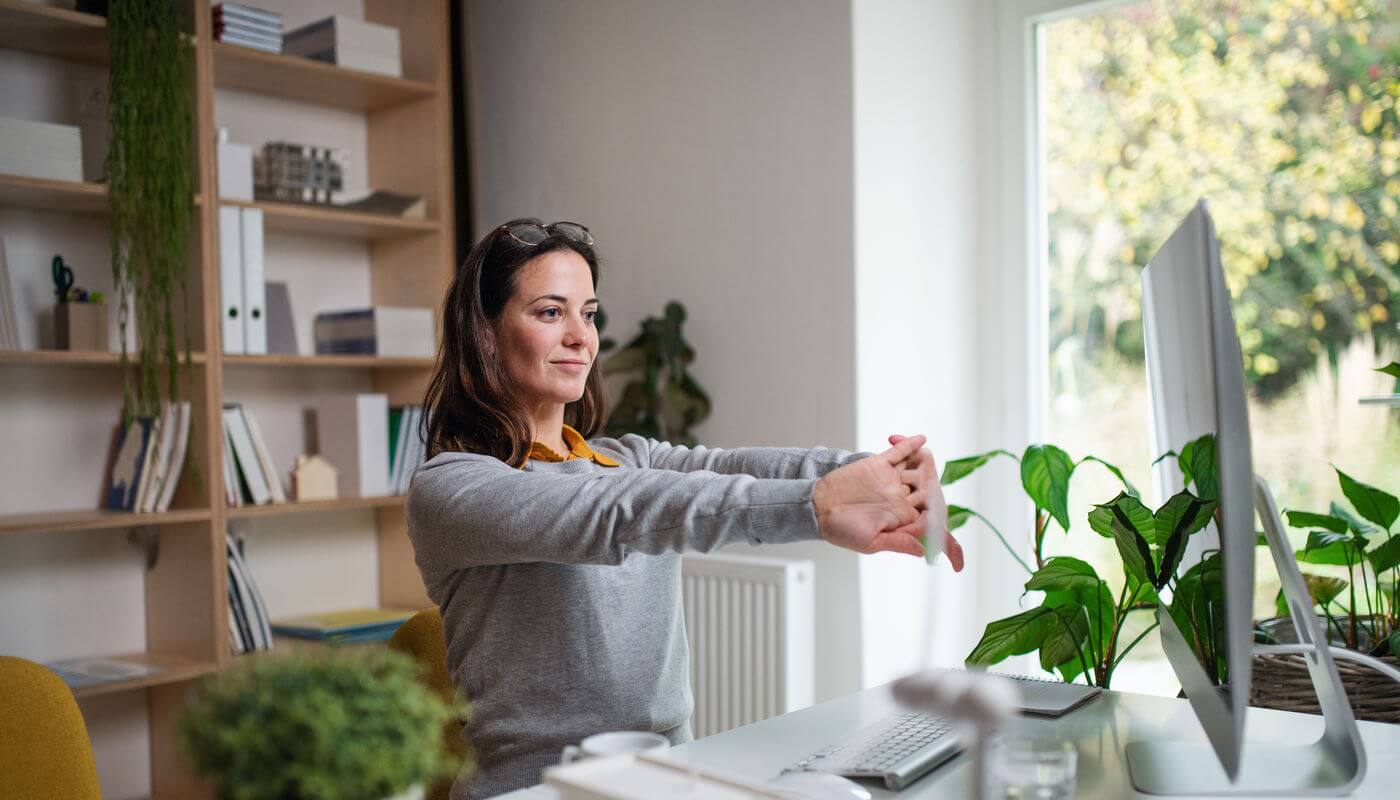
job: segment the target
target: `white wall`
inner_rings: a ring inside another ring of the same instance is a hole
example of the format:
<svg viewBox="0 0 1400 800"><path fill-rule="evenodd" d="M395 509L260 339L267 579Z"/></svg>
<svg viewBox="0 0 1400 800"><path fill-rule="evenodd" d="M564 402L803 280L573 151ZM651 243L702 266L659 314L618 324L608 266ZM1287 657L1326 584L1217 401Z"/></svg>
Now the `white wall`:
<svg viewBox="0 0 1400 800"><path fill-rule="evenodd" d="M853 1L857 326L857 441L862 450L886 449L888 434L924 433L938 463L975 452L977 407L975 338L982 319L976 299L979 246L975 219L983 167L979 146L985 131L973 112L979 105L979 42L988 37L978 0L857 0ZM860 560L864 686L889 681L931 657L944 666L960 665L980 633L982 620L967 601L985 571L983 539L969 529L960 534L967 550L969 569L956 577L943 561L931 571L919 560L887 553ZM948 493L950 502L976 506L969 486L956 485ZM931 621L926 615L927 581L933 577L937 613ZM932 624L932 640L926 639L925 626ZM919 652L928 641L933 653Z"/></svg>
<svg viewBox="0 0 1400 800"><path fill-rule="evenodd" d="M565 4L543 0L472 0L470 8L474 110L475 223L479 231L516 216L580 220L592 229L604 264L599 288L613 338L632 336L640 319L678 298L690 313L685 333L699 354L693 371L714 400L714 415L697 433L708 445L823 445L850 448L856 445L850 8L848 2L620 0ZM858 563L855 555L818 544L784 546L779 554L811 557L818 562L818 700L860 687Z"/></svg>

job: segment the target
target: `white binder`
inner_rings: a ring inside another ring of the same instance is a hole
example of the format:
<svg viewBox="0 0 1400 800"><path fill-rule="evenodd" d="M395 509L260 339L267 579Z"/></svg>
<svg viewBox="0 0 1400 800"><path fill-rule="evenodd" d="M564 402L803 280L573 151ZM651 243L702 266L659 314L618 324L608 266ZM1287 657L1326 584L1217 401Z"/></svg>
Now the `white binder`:
<svg viewBox="0 0 1400 800"><path fill-rule="evenodd" d="M233 206L219 206L219 223L220 287L223 354L242 354L246 352L243 319L243 265L241 239L240 208Z"/></svg>
<svg viewBox="0 0 1400 800"><path fill-rule="evenodd" d="M244 337L245 353L252 355L263 355L267 353L267 330L265 304L265 293L263 210L254 208L241 208L241 229Z"/></svg>

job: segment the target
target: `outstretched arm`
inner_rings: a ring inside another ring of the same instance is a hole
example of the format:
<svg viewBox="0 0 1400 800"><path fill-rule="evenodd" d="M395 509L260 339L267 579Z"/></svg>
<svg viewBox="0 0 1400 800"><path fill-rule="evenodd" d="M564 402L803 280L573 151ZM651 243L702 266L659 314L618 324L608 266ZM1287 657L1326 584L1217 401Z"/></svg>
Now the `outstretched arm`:
<svg viewBox="0 0 1400 800"><path fill-rule="evenodd" d="M840 467L870 455L829 448L749 447L728 449L677 445L629 434L617 439L596 439L590 443L592 447L615 450L629 454L639 465L649 468L679 472L706 471L729 475L748 475L764 479L790 479L819 478Z"/></svg>

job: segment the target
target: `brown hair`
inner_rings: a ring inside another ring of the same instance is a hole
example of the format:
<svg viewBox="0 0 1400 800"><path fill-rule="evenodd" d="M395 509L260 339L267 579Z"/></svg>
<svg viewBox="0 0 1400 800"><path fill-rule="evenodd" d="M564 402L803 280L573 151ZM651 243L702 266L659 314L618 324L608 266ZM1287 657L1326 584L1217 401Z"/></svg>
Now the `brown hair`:
<svg viewBox="0 0 1400 800"><path fill-rule="evenodd" d="M595 290L598 282L598 259L592 247L556 234L529 246L504 233L506 227L521 223L541 223L537 218L521 218L498 226L476 243L457 272L443 302L442 339L435 367L424 401L424 428L428 459L443 451L465 451L493 456L513 466L524 466L531 446L531 420L513 393L511 383L495 351L495 338L491 329L517 288L519 271L531 259L554 251L573 250L587 261ZM588 439L602 426L604 401L602 372L596 361L588 376L582 398L565 406L565 421Z"/></svg>

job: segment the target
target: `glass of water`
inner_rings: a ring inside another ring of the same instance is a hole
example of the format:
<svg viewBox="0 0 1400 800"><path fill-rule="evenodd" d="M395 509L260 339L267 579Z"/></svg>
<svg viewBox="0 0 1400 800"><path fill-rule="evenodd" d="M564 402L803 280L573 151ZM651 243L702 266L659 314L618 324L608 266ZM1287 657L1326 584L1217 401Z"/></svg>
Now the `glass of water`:
<svg viewBox="0 0 1400 800"><path fill-rule="evenodd" d="M999 736L991 742L988 752L990 796L1010 800L1069 800L1075 796L1077 752L1072 741L1036 740L1012 736Z"/></svg>

